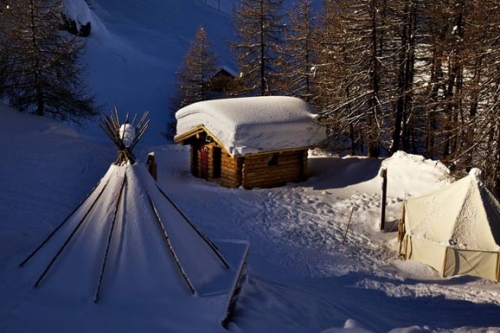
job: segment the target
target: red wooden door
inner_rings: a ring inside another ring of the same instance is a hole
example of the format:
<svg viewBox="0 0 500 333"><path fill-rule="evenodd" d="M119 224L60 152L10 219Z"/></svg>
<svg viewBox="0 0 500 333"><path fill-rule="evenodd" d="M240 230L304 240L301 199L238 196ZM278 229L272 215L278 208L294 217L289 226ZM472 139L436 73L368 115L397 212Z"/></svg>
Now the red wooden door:
<svg viewBox="0 0 500 333"><path fill-rule="evenodd" d="M200 155L199 153L200 159L199 161L200 165L200 177L204 179L208 179L209 173L209 147L205 145L204 145L199 148Z"/></svg>

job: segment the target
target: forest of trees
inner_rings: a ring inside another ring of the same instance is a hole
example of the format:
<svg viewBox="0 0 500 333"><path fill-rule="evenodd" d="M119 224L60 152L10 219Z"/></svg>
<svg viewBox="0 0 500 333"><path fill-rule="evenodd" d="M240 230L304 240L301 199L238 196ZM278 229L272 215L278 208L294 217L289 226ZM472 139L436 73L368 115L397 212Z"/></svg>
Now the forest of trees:
<svg viewBox="0 0 500 333"><path fill-rule="evenodd" d="M489 0L327 0L320 6L311 0L296 0L290 8L284 8L282 0L238 0L234 12L234 34L230 46L241 76L226 94L230 96L285 95L298 96L315 105L328 129L331 150L342 153L366 155L372 157L387 156L398 150L440 160L458 174L466 172L473 166L482 169L484 182L498 193L500 189L500 118L498 114L500 98L500 20L499 1Z"/></svg>
<svg viewBox="0 0 500 333"><path fill-rule="evenodd" d="M80 60L83 54L85 45L83 39L74 36L63 29L64 25L67 21L63 14L63 4L61 0L18 0L9 2L9 6L2 6L0 13L0 100L6 102L19 111L62 120L68 120L80 124L82 120L98 114L98 109L83 76L85 69Z"/></svg>

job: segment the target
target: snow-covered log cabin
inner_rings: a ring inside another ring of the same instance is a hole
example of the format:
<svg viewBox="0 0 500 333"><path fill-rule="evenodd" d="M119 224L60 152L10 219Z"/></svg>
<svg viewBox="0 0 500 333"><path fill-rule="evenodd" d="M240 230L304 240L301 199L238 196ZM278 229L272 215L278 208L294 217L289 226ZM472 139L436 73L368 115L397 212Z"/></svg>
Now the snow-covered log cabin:
<svg viewBox="0 0 500 333"><path fill-rule="evenodd" d="M202 101L185 107L176 112L177 126L177 134L174 139L175 143L190 144L191 173L198 177L217 182L223 186L251 188L256 187L276 187L291 182L298 182L306 179L308 175L308 150L320 146L326 141L326 130L317 120L317 116L313 108L303 100L294 97L274 96L250 97Z"/></svg>

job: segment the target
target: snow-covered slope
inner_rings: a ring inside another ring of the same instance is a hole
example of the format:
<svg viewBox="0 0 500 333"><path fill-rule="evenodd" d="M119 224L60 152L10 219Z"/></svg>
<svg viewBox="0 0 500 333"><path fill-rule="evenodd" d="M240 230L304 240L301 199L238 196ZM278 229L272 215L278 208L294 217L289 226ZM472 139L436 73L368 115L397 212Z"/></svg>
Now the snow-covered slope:
<svg viewBox="0 0 500 333"><path fill-rule="evenodd" d="M80 22L91 21L93 30L87 41L87 53L85 59L88 65L90 85L96 94L98 103L103 106L103 111L107 113L116 105L122 113L140 113L149 109L152 121L150 130L144 139L148 142L165 142L162 135L166 128L166 123L172 116L168 99L174 92L173 88L174 74L179 67L199 27L203 24L215 50L220 55L220 64L232 66L226 42L231 36L231 27L230 10L233 0L221 0L221 11L216 1L189 0L171 0L167 1L149 0L140 1L126 0L90 0L91 9L84 0L64 0L70 17L75 18ZM82 131L92 137L101 136L97 126L90 125Z"/></svg>

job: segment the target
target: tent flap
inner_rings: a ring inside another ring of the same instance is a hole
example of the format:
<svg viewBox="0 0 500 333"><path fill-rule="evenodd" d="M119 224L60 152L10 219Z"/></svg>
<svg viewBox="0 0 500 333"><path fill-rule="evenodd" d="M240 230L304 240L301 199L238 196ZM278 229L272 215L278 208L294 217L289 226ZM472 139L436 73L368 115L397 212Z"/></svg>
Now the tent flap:
<svg viewBox="0 0 500 333"><path fill-rule="evenodd" d="M446 251L446 246L444 246L428 240L415 237L408 237L407 241L409 242L408 247L408 251L407 258L410 259L419 261L428 265L432 267L442 275L443 275L443 268Z"/></svg>
<svg viewBox="0 0 500 333"><path fill-rule="evenodd" d="M487 278L493 280L497 280L497 272L498 252L491 252L471 251L452 248L449 248L446 254L446 264L444 270L443 276L465 275L469 275Z"/></svg>

